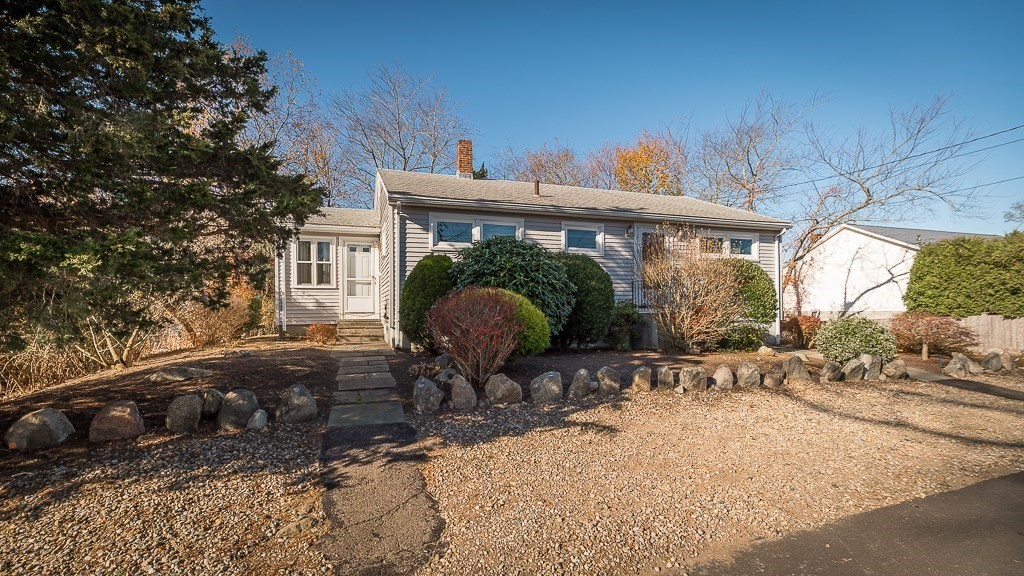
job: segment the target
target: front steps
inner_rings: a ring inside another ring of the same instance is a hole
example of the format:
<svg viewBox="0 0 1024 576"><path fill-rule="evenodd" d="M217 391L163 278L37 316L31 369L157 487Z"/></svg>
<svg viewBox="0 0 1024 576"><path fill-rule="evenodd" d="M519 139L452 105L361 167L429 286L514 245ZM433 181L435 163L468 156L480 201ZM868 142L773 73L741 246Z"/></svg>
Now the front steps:
<svg viewBox="0 0 1024 576"><path fill-rule="evenodd" d="M384 343L384 338L383 327L380 321L375 319L344 319L337 322L337 343L345 345L362 346L371 345L383 347Z"/></svg>

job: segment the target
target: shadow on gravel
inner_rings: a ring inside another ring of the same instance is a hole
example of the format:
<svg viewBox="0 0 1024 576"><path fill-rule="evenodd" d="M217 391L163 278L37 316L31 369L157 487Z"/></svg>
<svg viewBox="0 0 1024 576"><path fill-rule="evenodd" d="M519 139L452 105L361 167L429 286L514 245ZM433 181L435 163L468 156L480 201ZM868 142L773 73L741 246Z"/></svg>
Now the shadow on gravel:
<svg viewBox="0 0 1024 576"><path fill-rule="evenodd" d="M1012 400L1024 401L1024 392L989 384L974 381L959 379L943 379L933 381L934 384L945 386L962 390L969 391Z"/></svg>
<svg viewBox="0 0 1024 576"><path fill-rule="evenodd" d="M898 396L918 398L933 402L968 408L973 408L1011 414L1018 414L1024 416L1024 405L999 406L964 400L954 399L918 391L899 389L887 389L887 392Z"/></svg>

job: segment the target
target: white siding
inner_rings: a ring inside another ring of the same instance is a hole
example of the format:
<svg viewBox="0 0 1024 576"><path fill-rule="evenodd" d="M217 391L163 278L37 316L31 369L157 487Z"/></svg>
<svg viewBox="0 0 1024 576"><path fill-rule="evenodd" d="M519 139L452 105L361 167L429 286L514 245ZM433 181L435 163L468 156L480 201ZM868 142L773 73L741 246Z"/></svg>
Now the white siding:
<svg viewBox="0 0 1024 576"><path fill-rule="evenodd" d="M381 229L380 237L379 272L380 315L384 326L384 333L385 341L390 343L395 335L395 294L393 289L394 263L394 208L388 204L383 186L378 183L378 191L376 203Z"/></svg>
<svg viewBox="0 0 1024 576"><path fill-rule="evenodd" d="M825 318L841 315L860 315L873 318L886 318L906 310L903 300L916 251L844 228L838 231L811 252L804 264L802 311L806 314L818 313Z"/></svg>
<svg viewBox="0 0 1024 576"><path fill-rule="evenodd" d="M316 323L336 323L340 315L339 268L337 261L337 252L338 236L331 234L301 234L301 239L328 239L334 243L335 263L332 270L335 280L335 285L330 287L297 287L292 284L294 269L293 263L295 239L286 250L283 264L284 278L283 284L286 296L287 325L306 325Z"/></svg>

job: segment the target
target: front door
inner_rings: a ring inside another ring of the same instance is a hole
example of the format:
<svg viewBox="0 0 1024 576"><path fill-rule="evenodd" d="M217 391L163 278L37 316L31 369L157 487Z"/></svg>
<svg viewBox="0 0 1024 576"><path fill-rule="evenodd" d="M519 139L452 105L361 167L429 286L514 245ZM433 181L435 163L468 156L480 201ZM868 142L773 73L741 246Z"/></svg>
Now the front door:
<svg viewBox="0 0 1024 576"><path fill-rule="evenodd" d="M374 310L373 269L373 252L371 244L346 243L344 247L345 253L345 283L344 292L346 313L365 314L372 314Z"/></svg>

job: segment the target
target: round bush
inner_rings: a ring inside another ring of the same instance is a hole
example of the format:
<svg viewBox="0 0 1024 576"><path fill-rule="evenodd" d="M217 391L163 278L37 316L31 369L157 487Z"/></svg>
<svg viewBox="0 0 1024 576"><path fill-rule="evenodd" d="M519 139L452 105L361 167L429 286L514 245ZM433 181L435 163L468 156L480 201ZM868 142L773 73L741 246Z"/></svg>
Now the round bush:
<svg viewBox="0 0 1024 576"><path fill-rule="evenodd" d="M580 345L596 343L608 333L615 309L614 289L610 275L591 257L581 254L557 254L556 258L566 269L569 280L575 288L576 301L566 323L556 338L561 347L565 348L575 344Z"/></svg>
<svg viewBox="0 0 1024 576"><path fill-rule="evenodd" d="M746 323L732 325L727 331L726 334L718 343L718 348L725 351L757 351L764 343L764 330L762 326L756 324Z"/></svg>
<svg viewBox="0 0 1024 576"><path fill-rule="evenodd" d="M453 292L439 299L427 314L427 325L438 347L450 355L459 372L475 386L480 386L501 367L511 354L516 350L523 327L517 315L515 302L507 291L491 288L472 287Z"/></svg>
<svg viewBox="0 0 1024 576"><path fill-rule="evenodd" d="M851 317L826 322L819 330L816 337L817 348L826 360L844 363L863 354L880 355L885 363L894 359L896 355L896 340L893 334L880 325L865 318Z"/></svg>
<svg viewBox="0 0 1024 576"><path fill-rule="evenodd" d="M753 261L736 258L733 262L740 280L739 294L746 306L745 318L760 324L767 324L775 321L778 302L775 286L770 276L759 266Z"/></svg>
<svg viewBox="0 0 1024 576"><path fill-rule="evenodd" d="M427 326L427 313L439 298L452 291L454 287L451 276L452 260L448 255L435 254L426 256L415 266L405 282L400 299L401 329L412 342L428 350L434 347L430 331Z"/></svg>
<svg viewBox="0 0 1024 576"><path fill-rule="evenodd" d="M525 296L508 290L500 289L502 293L507 294L515 303L516 315L523 326L523 330L520 335L515 355L519 357L533 356L544 352L550 345L551 337L550 328L546 318L542 311L530 302Z"/></svg>
<svg viewBox="0 0 1024 576"><path fill-rule="evenodd" d="M565 324L575 302L574 288L570 282L565 268L544 247L507 237L495 237L478 243L462 251L460 260L451 267L456 286L460 289L471 286L489 286L507 289L525 296L545 314L552 333L557 335Z"/></svg>

